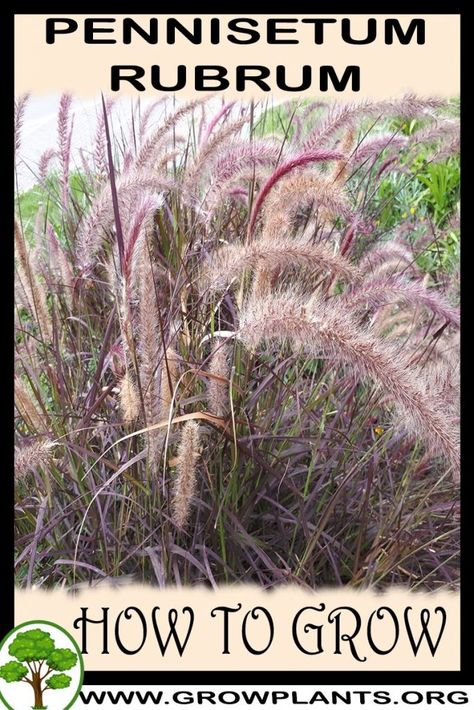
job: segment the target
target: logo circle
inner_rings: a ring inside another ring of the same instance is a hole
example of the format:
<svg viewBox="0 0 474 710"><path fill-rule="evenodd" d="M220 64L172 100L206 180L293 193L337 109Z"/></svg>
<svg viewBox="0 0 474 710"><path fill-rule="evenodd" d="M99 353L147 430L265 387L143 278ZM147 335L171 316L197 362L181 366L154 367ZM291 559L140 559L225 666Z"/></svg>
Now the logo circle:
<svg viewBox="0 0 474 710"><path fill-rule="evenodd" d="M32 620L20 624L12 629L0 643L0 704L11 710L23 710L28 707L37 710L67 710L73 706L79 695L84 679L84 664L80 648L71 634L58 624L44 620Z"/></svg>

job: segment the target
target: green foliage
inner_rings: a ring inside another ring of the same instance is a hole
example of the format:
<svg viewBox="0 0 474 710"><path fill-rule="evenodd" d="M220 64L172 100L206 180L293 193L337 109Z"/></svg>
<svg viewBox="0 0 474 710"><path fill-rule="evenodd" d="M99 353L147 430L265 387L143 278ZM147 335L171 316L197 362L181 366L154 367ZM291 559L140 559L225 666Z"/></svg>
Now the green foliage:
<svg viewBox="0 0 474 710"><path fill-rule="evenodd" d="M28 673L28 668L19 662L22 661L30 663L36 661L45 661L49 669L57 671L68 670L75 666L78 660L77 654L66 648L56 648L50 634L40 629L32 629L25 632L19 632L8 648L10 655L16 657L18 661L11 661L0 668L0 677L8 682L21 681ZM52 689L68 687L71 681L70 677L62 673L50 677L45 683Z"/></svg>
<svg viewBox="0 0 474 710"><path fill-rule="evenodd" d="M448 231L440 238L435 238L417 258L416 263L423 271L434 275L440 270L447 273L451 273L457 269L459 265L460 253L460 234L458 229L453 229Z"/></svg>
<svg viewBox="0 0 474 710"><path fill-rule="evenodd" d="M61 189L57 175L53 173L47 179L44 184L38 183L28 190L18 195L18 211L22 221L24 231L27 238L33 242L33 231L38 212L38 208L42 208L44 218L48 220L58 235L59 240L64 242L64 226L63 222L65 217L62 211L60 200ZM84 210L89 202L88 192L90 193L91 187L87 183L85 176L78 172L70 174L70 195L78 212Z"/></svg>
<svg viewBox="0 0 474 710"><path fill-rule="evenodd" d="M424 199L428 206L428 210L431 214L436 225L442 226L451 213L459 200L460 166L459 157L453 157L444 162L438 163L428 163L422 167L416 176L417 180L427 187L422 193L420 199Z"/></svg>
<svg viewBox="0 0 474 710"><path fill-rule="evenodd" d="M27 667L17 661L11 661L0 667L0 677L8 683L21 681L28 673Z"/></svg>
<svg viewBox="0 0 474 710"><path fill-rule="evenodd" d="M406 164L406 172L391 171L379 184L374 201L377 207L377 228L384 231L389 231L401 225L414 230L410 242L415 243L417 238L423 234L420 230L420 225L437 233L417 258L418 267L433 275L441 270L451 273L458 266L460 254L460 238L458 229L446 229L450 219L459 211L460 163L460 156L453 156L441 162L433 162L426 146ZM398 127L401 132L411 136L419 127L419 121L413 121ZM400 165L404 165L403 158ZM440 234L440 229L445 231Z"/></svg>
<svg viewBox="0 0 474 710"><path fill-rule="evenodd" d="M379 225L385 228L390 229L401 222L417 218L423 221L430 219L437 227L442 227L458 205L459 196L460 170L459 158L453 157L439 163L428 163L423 156L419 155L410 168L411 177L407 180L407 176L401 173L393 172L381 182L378 189L376 202L379 209L378 217Z"/></svg>
<svg viewBox="0 0 474 710"><path fill-rule="evenodd" d="M280 104L275 106L267 107L261 114L254 127L254 135L261 137L273 135L278 135L288 139L293 138L295 131L295 115L301 112L302 108L310 103L309 100ZM311 120L308 118L306 124Z"/></svg>
<svg viewBox="0 0 474 710"><path fill-rule="evenodd" d="M52 676L46 680L46 684L49 688L54 689L63 689L69 687L71 683L71 677L63 673L57 674Z"/></svg>
<svg viewBox="0 0 474 710"><path fill-rule="evenodd" d="M77 662L77 654L68 649L62 648L64 649L55 649L49 656L47 662L49 667L55 670L62 671L71 669Z"/></svg>
<svg viewBox="0 0 474 710"><path fill-rule="evenodd" d="M9 647L9 653L20 661L24 661L29 662L33 661L46 660L54 650L54 642L49 633L38 629L33 629L28 631L18 633L14 640Z"/></svg>
<svg viewBox="0 0 474 710"><path fill-rule="evenodd" d="M291 124L290 113L289 115L287 105L278 105L276 106L268 107L260 116L254 127L254 132L256 136L275 135L286 135L287 133L291 136L294 130Z"/></svg>

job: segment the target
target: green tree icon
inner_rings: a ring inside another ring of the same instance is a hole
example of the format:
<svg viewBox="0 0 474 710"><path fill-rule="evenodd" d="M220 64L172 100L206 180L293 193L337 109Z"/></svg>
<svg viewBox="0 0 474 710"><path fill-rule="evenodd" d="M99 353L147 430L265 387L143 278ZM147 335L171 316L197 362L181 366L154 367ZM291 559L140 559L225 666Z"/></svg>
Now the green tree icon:
<svg viewBox="0 0 474 710"><path fill-rule="evenodd" d="M32 629L25 632L18 633L8 648L9 654L17 659L0 666L0 677L9 683L14 682L26 682L32 687L34 694L34 710L46 708L43 701L43 695L46 690L69 688L72 678L64 673L52 674L56 671L64 671L73 668L78 660L77 654L69 649L65 648L56 648L50 634L40 629Z"/></svg>

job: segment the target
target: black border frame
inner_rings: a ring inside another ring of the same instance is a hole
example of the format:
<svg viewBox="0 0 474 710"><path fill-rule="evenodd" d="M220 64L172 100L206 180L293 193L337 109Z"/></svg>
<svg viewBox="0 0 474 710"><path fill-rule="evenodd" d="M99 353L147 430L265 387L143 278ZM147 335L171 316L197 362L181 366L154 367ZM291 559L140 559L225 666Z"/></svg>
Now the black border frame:
<svg viewBox="0 0 474 710"><path fill-rule="evenodd" d="M13 409L13 357L9 349L13 332L12 304L13 298L13 240L14 190L11 171L13 163L14 41L14 15L19 14L156 14L156 10L186 14L200 14L179 8L151 7L138 0L132 6L122 0L113 3L113 7L103 7L109 3L67 2L48 0L40 11L37 4L20 1L5 3L1 12L0 43L2 77L8 100L5 113L9 127L0 132L3 159L1 167L5 175L9 201L2 214L5 235L2 241L2 262L3 274L0 280L0 302L8 314L3 320L3 343L0 349L0 368L8 385L2 388L2 408L6 415L6 426L2 427L5 444L2 452L3 466L0 520L0 569L2 573L2 601L0 617L0 639L12 628L14 621L14 584L13 561L14 528L13 485L13 428L10 413ZM153 671L85 671L85 685L152 685L175 684L181 687L187 684L217 684L234 685L247 683L268 685L285 684L381 685L385 684L422 685L473 685L468 667L469 641L473 628L472 608L468 596L468 557L472 533L465 518L468 504L464 503L461 527L461 671L455 671L306 671ZM461 188L462 202L466 204L461 221L464 228L468 228L469 167L472 112L468 103L467 66L467 50L470 37L467 10L458 0L433 8L434 3L424 0L389 2L383 7L373 0L359 4L355 10L352 2L347 0L316 5L311 14L374 14L395 15L458 14L461 24L461 121L462 139L461 168L463 175ZM308 14L308 8L294 6L287 12L260 3L258 11L247 2L226 8L225 14ZM467 429L467 391L470 373L466 360L467 327L465 322L461 331L462 359L462 433ZM467 303L467 286L469 258L469 244L467 236L461 259L461 295L463 306ZM462 455L463 473L461 501L470 501L473 488L464 455ZM201 3L200 13L222 14L222 3Z"/></svg>

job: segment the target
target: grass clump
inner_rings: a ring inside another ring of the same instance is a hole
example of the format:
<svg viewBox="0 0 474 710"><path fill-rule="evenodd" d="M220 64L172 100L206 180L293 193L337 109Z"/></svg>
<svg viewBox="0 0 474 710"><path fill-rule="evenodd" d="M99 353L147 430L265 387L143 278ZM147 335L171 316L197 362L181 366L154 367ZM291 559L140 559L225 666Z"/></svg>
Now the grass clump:
<svg viewBox="0 0 474 710"><path fill-rule="evenodd" d="M38 185L17 197L16 250L16 567L18 584L71 585L121 577L163 585L255 581L265 588L288 581L310 588L328 584L379 587L396 583L412 588L456 587L458 580L459 475L458 406L458 197L458 120L442 101L412 97L356 104L288 103L267 115L263 107L231 104L212 111L204 99L173 107L170 100L132 109L129 128L112 131L113 103L99 107L95 143L82 156L81 170L72 167L73 100L60 99L57 142L38 162ZM21 159L21 122L27 118L27 100L20 99L16 149Z"/></svg>

